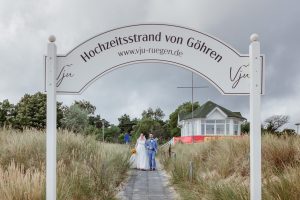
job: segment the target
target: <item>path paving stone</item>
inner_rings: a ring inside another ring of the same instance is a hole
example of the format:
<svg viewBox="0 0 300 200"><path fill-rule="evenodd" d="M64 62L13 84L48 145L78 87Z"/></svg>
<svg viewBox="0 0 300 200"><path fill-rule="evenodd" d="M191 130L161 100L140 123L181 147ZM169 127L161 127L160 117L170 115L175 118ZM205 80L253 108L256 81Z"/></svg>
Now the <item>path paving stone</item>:
<svg viewBox="0 0 300 200"><path fill-rule="evenodd" d="M157 171L148 171L132 170L130 174L131 174L128 181L122 191L118 192L117 198L121 200L169 200L178 199L174 190L169 185L168 179L165 172L159 167Z"/></svg>

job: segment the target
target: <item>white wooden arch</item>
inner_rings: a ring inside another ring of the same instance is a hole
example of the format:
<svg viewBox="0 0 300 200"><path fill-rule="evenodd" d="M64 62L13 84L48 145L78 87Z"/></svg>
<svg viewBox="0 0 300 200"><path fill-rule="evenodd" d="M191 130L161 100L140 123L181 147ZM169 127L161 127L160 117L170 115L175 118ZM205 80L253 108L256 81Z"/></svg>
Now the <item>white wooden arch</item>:
<svg viewBox="0 0 300 200"><path fill-rule="evenodd" d="M260 54L260 45L257 34L252 34L249 50L249 54L242 54L224 42L212 36L193 29L175 25L165 24L137 24L113 29L97 35L83 42L64 55L57 55L54 35L49 37L48 50L47 54L44 58L45 64L45 90L47 93L47 138L46 193L47 200L56 199L56 98L57 94L80 94L89 86L99 78L112 71L119 68L136 63L166 63L175 65L190 70L206 79L220 91L223 95L250 95L250 165L250 180L251 200L257 200L261 199L261 141L260 118L260 96L264 91L264 56Z"/></svg>

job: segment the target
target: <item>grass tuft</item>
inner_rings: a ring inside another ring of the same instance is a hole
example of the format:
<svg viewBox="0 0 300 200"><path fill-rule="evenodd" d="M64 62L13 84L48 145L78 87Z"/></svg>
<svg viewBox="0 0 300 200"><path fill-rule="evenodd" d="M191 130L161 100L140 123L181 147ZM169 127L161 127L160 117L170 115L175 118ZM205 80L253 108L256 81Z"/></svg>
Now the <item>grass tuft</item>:
<svg viewBox="0 0 300 200"><path fill-rule="evenodd" d="M167 153L160 153L160 159L166 170L170 172L172 178L172 182L180 194L183 199L228 200L243 200L250 199L249 186L250 167L249 146L249 136L238 139L232 139L211 141L195 144L176 144L172 150L177 155L169 158ZM270 200L278 199L285 200L296 200L300 199L300 137L295 136L279 137L271 135L264 135L262 139L262 165L263 187L263 199ZM193 171L192 178L189 172L190 161L192 161Z"/></svg>
<svg viewBox="0 0 300 200"><path fill-rule="evenodd" d="M101 143L97 141L92 137L88 137L64 131L59 131L57 138L58 139L57 152L57 199L66 200L80 199L84 200L103 199L114 199L116 188L124 178L129 167L128 158L128 146L124 145ZM0 197L9 200L36 200L45 199L45 139L46 141L45 133L33 130L26 130L23 132L18 132L7 130L0 130Z"/></svg>

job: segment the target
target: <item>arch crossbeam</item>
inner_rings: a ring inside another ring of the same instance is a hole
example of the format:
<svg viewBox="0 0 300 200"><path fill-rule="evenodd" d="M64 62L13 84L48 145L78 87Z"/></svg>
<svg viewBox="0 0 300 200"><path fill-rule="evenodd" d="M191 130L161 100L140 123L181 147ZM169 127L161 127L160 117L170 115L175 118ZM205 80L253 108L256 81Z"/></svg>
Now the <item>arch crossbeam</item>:
<svg viewBox="0 0 300 200"><path fill-rule="evenodd" d="M58 94L80 94L90 85L100 77L116 69L130 64L147 62L164 63L168 63L176 65L192 71L206 79L216 87L222 94L229 95L248 95L250 92L249 55L241 54L227 44L212 36L189 28L179 26L163 24L139 24L118 28L102 33L91 38L80 44L66 54L57 57L57 80L56 82ZM263 77L263 71L264 55L261 55L261 75ZM261 86L261 93L263 93L263 83Z"/></svg>

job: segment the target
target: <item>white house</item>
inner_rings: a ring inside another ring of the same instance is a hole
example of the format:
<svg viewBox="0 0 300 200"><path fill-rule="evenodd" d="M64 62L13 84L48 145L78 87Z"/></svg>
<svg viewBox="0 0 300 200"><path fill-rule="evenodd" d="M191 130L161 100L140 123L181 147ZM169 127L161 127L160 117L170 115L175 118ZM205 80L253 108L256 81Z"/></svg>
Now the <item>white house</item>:
<svg viewBox="0 0 300 200"><path fill-rule="evenodd" d="M204 104L194 111L194 115L192 118L192 113L184 114L179 114L178 119L178 125L181 129L181 136L190 136L195 135L219 136L241 135L241 124L245 119L240 112L233 112L211 101L209 101ZM194 129L194 134L192 133Z"/></svg>

